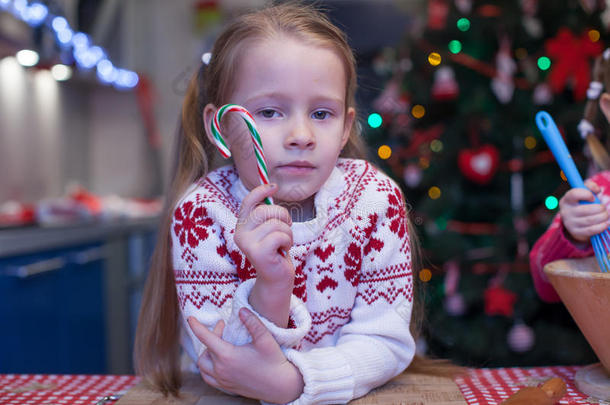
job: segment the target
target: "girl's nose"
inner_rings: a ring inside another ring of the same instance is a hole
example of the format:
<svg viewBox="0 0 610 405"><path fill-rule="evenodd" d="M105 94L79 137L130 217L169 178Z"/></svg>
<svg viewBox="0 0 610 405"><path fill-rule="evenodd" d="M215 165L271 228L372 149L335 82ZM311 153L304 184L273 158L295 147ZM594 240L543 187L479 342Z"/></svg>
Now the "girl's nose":
<svg viewBox="0 0 610 405"><path fill-rule="evenodd" d="M315 145L315 137L311 128L307 124L307 123L300 120L295 120L295 121L291 128L288 136L285 141L286 146L291 148L308 149L312 149Z"/></svg>

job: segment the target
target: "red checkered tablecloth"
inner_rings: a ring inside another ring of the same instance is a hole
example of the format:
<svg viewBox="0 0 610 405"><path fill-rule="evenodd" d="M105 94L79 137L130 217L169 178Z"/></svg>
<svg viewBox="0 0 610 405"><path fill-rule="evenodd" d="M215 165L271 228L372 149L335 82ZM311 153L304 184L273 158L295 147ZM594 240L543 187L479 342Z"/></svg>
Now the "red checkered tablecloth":
<svg viewBox="0 0 610 405"><path fill-rule="evenodd" d="M522 388L528 386L537 386L552 377L558 377L563 379L567 386L567 393L558 404L603 404L610 405L606 402L593 399L578 391L574 383L574 375L580 367L574 366L556 367L518 368L472 369L467 376L456 378L455 382L461 390L462 394L469 405L497 405Z"/></svg>
<svg viewBox="0 0 610 405"><path fill-rule="evenodd" d="M42 375L20 374L5 374L0 376L0 405L32 405L36 404L55 405L91 405L106 396L123 394L140 381L139 377L128 375Z"/></svg>
<svg viewBox="0 0 610 405"><path fill-rule="evenodd" d="M0 405L92 405L105 396L123 394L140 381L139 377L128 375L40 375L0 374ZM537 386L552 377L561 377L566 383L568 391L559 403L564 405L591 404L610 405L609 403L592 399L579 392L574 385L574 374L580 368L573 366L560 367L514 368L479 369L471 369L468 374L455 380L468 405L497 405L521 388L528 386Z"/></svg>

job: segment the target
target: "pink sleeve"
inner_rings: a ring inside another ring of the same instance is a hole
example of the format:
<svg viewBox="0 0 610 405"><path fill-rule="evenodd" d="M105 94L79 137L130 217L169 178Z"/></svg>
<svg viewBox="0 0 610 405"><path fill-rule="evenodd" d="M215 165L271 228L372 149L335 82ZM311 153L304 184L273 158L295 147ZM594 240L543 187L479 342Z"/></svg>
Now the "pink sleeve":
<svg viewBox="0 0 610 405"><path fill-rule="evenodd" d="M564 228L559 214L557 214L546 232L537 240L530 253L530 268L536 290L542 300L548 302L556 302L561 300L544 274L543 269L544 265L552 261L567 258L579 258L592 256L594 253L590 243L584 248L580 248L572 243L566 236ZM600 186L601 191L598 195L601 201L606 207L610 207L610 171L605 171L597 174L591 178Z"/></svg>
<svg viewBox="0 0 610 405"><path fill-rule="evenodd" d="M535 288L540 298L546 302L557 302L561 300L544 273L542 268L548 263L557 260L567 258L578 258L587 257L593 255L592 246L588 244L582 249L573 244L566 236L564 228L558 213L547 230L537 241L534 245L529 255L530 261L530 268Z"/></svg>

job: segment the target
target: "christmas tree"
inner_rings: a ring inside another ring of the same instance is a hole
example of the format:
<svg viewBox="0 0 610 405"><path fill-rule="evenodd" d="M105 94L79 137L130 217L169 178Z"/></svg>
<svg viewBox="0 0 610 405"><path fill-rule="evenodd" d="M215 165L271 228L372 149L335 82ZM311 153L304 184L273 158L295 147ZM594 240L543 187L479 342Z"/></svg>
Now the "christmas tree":
<svg viewBox="0 0 610 405"><path fill-rule="evenodd" d="M583 113L594 58L603 52L610 16L610 10L596 0L514 1L431 0L426 2L404 2L414 17L408 33L397 47L381 51L372 61L375 72L384 85L368 110L367 142L377 151L379 164L401 184L423 248L424 266L415 276L426 282L427 325L424 332L430 353L472 366L522 366L593 363L597 359L562 304L545 304L537 297L529 272L528 252L556 214L558 200L569 187L534 123L535 112L545 109L554 117L583 176L591 174L590 156L576 129Z"/></svg>

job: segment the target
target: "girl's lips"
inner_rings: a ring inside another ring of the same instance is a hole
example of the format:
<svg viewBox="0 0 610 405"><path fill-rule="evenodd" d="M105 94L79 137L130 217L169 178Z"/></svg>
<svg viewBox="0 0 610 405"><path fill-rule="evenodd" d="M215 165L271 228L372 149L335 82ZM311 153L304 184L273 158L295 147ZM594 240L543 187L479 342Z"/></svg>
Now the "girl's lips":
<svg viewBox="0 0 610 405"><path fill-rule="evenodd" d="M306 174L312 172L315 168L311 163L307 162L298 161L296 162L292 162L285 164L280 165L276 168L285 173L296 174Z"/></svg>

